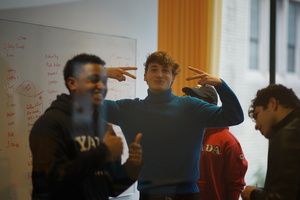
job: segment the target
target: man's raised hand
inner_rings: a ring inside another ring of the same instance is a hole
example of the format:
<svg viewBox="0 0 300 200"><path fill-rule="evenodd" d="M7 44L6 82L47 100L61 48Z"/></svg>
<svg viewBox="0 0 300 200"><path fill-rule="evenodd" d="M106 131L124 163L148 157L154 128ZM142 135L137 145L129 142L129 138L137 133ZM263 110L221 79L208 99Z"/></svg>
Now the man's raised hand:
<svg viewBox="0 0 300 200"><path fill-rule="evenodd" d="M140 165L142 162L142 148L140 144L141 136L142 138L142 133L138 133L136 136L135 141L129 145L129 156L128 161L132 163L134 165Z"/></svg>
<svg viewBox="0 0 300 200"><path fill-rule="evenodd" d="M209 84L210 85L214 86L218 86L222 84L222 82L220 78L213 76L199 69L191 67L188 67L188 69L197 73L196 75L186 78L187 81L197 79L199 79L198 84L203 85Z"/></svg>
<svg viewBox="0 0 300 200"><path fill-rule="evenodd" d="M108 127L105 135L103 139L103 143L107 146L113 158L117 158L121 156L123 152L123 143L121 138L117 136L116 136L114 132L111 124L108 124Z"/></svg>
<svg viewBox="0 0 300 200"><path fill-rule="evenodd" d="M105 70L107 70L107 75L110 79L111 78L118 80L119 82L124 81L126 80L126 76L128 76L134 79L136 79L136 76L128 72L130 70L137 70L137 67L109 67Z"/></svg>

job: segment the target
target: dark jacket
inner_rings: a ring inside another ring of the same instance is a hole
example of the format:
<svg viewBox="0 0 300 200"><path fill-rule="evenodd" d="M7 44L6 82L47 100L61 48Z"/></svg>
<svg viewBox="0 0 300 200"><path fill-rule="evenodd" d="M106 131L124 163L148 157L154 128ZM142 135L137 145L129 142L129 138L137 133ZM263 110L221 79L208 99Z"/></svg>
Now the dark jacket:
<svg viewBox="0 0 300 200"><path fill-rule="evenodd" d="M32 129L30 135L30 148L32 152L33 163L32 176L33 189L32 194L32 199L63 200L105 200L112 196L116 196L123 192L135 182L141 166L131 166L127 162L122 166L120 160L112 162L108 148L101 141L106 131L107 123L99 119L98 113L94 114L94 117L86 117L80 111L76 109L69 95L63 95L57 98L41 117L37 120Z"/></svg>
<svg viewBox="0 0 300 200"><path fill-rule="evenodd" d="M252 191L251 196L251 200L300 200L300 108L296 109L282 120L274 126L272 128L274 132L274 137L269 140L268 167L264 188Z"/></svg>

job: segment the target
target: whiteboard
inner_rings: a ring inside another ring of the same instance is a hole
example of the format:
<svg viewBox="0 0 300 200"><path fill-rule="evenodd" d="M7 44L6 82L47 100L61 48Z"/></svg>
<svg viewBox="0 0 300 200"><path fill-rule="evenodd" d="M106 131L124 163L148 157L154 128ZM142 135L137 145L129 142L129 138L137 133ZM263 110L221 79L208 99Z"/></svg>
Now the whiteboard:
<svg viewBox="0 0 300 200"><path fill-rule="evenodd" d="M0 200L30 200L31 196L32 184L31 180L32 158L29 147L29 133L36 119L40 117L59 93L68 93L63 80L63 69L66 62L75 55L82 53L96 54L106 62L106 67L132 66L136 66L136 39L106 35L87 32L14 21L4 19L0 19L0 42L1 46L0 51L0 116ZM108 88L107 99L134 98L135 94L135 81L128 77L126 81L121 83L115 80L108 80ZM114 127L118 135L122 136L124 143L125 141L119 128ZM133 186L124 193L130 193L134 191ZM123 160L129 155L123 154Z"/></svg>

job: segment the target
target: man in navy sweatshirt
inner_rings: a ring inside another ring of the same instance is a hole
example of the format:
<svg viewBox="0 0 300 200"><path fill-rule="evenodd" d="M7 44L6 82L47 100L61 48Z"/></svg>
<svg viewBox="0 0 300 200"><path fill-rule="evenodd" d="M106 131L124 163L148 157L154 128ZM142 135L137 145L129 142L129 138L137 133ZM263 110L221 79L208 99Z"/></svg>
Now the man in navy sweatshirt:
<svg viewBox="0 0 300 200"><path fill-rule="evenodd" d="M122 166L120 158L123 150L123 144L121 138L116 136L113 131L111 125L108 125L101 117L104 113L97 109L102 105L107 92L107 73L104 66L105 62L97 56L86 54L81 54L74 57L67 62L64 71L64 77L66 86L71 94L59 94L57 98L39 119L35 123L30 133L30 147L32 154L33 163L32 176L33 189L32 194L32 200L108 200L110 196L117 196L127 189L136 181L142 166L142 150L139 141L141 138L141 134L136 134L135 139L129 146L129 158Z"/></svg>

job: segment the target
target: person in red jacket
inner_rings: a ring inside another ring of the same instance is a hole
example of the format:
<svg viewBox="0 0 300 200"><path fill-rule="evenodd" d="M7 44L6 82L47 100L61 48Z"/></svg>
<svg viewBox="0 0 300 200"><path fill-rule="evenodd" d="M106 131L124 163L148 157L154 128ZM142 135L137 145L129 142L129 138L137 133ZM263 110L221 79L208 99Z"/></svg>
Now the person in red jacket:
<svg viewBox="0 0 300 200"><path fill-rule="evenodd" d="M244 177L248 167L248 163L244 156L240 143L234 135L229 131L229 127L225 127L223 128L206 128L203 140L200 162L200 178L197 182L200 192L200 196L201 200L238 200L245 185ZM201 99L209 103L217 105L218 100L218 96L213 86L207 85L204 86L198 85L194 87L185 87L181 90L187 95Z"/></svg>

